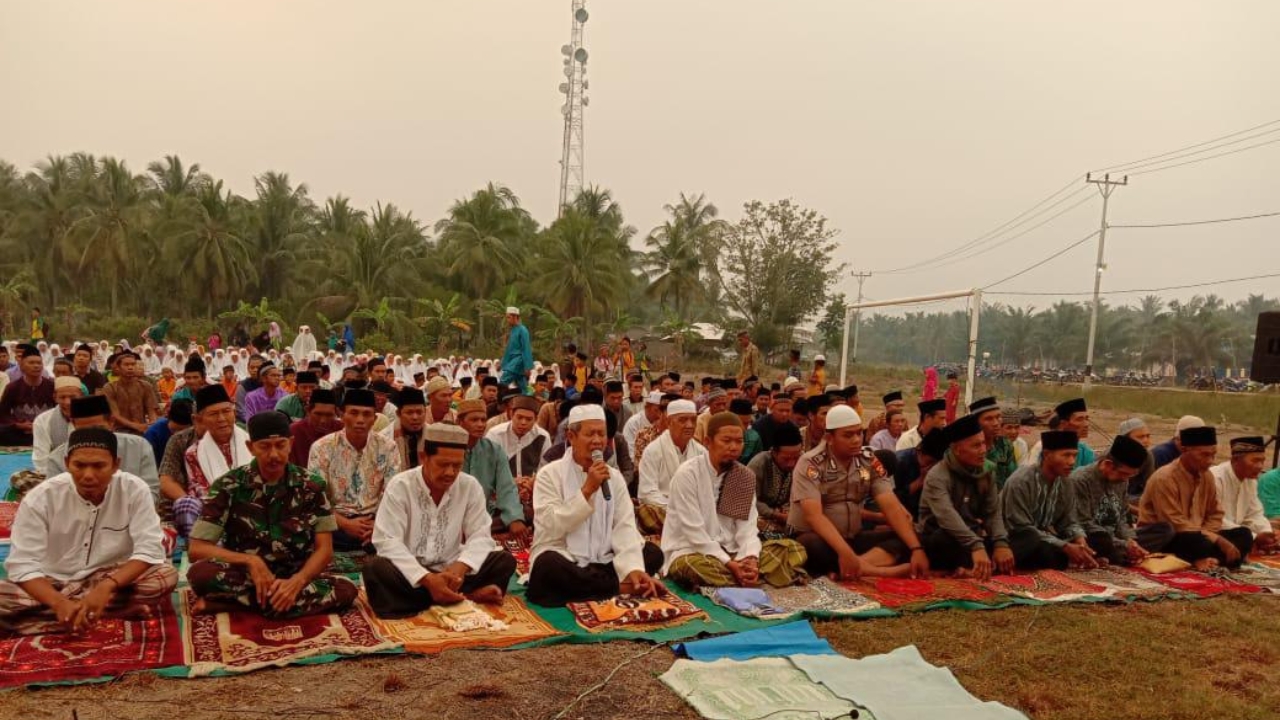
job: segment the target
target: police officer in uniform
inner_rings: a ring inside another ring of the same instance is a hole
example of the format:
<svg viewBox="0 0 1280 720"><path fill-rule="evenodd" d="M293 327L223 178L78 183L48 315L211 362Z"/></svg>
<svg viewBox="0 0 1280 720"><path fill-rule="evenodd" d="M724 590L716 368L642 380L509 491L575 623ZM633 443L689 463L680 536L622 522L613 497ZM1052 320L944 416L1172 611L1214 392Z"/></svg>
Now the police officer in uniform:
<svg viewBox="0 0 1280 720"><path fill-rule="evenodd" d="M860 417L852 407L840 404L827 413L824 440L800 458L793 475L788 523L807 552L806 570L814 576L835 574L839 579L856 579L859 575L927 577L928 561L914 530L912 517L894 493L894 483L869 448L863 447L863 429ZM861 532L863 506L871 499L875 501L890 529L879 533Z"/></svg>

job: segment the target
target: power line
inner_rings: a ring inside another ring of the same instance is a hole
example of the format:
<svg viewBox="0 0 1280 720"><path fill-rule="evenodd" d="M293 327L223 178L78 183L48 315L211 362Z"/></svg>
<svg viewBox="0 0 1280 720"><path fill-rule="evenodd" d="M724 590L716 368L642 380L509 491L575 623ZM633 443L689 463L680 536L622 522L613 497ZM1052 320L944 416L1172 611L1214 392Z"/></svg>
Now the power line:
<svg viewBox="0 0 1280 720"><path fill-rule="evenodd" d="M1151 224L1126 224L1110 225L1109 228L1139 229L1140 228L1159 228L1202 225L1229 222L1248 220L1280 216L1280 211L1253 215L1197 221Z"/></svg>
<svg viewBox="0 0 1280 720"><path fill-rule="evenodd" d="M1280 272L1274 273L1180 285L1155 288L1141 288L1105 291L1101 295L1148 293L1154 293L1175 290L1191 289L1256 280L1280 277ZM1091 292L1051 292L1029 291L1025 292L1011 291L997 291L990 294L996 295L1015 296L1084 296L1091 295Z"/></svg>
<svg viewBox="0 0 1280 720"><path fill-rule="evenodd" d="M1268 136L1280 131L1280 126L1255 134L1246 136L1224 143L1185 153L1173 153L1171 157L1167 157L1163 159L1130 165L1121 171L1111 171L1114 175L1122 172L1126 174L1139 174L1134 171L1157 165L1163 165L1175 161L1218 150L1245 142Z"/></svg>
<svg viewBox="0 0 1280 720"><path fill-rule="evenodd" d="M1020 225L1030 221L1036 217L1079 194L1079 190L1053 203L1058 196L1075 186L1081 177L1075 177L1065 185L1036 204L997 227L954 248L927 259L893 269L873 271L877 274L899 274L922 269L926 266L935 264L956 254L961 253ZM1047 208L1043 206L1052 202Z"/></svg>
<svg viewBox="0 0 1280 720"><path fill-rule="evenodd" d="M1039 223L1016 234L1004 239L997 243L981 249L976 252L954 259L953 262L959 262L973 258L999 248L1017 239L1022 237L1067 213L1094 199L1091 194L1074 204L1059 212Z"/></svg>
<svg viewBox="0 0 1280 720"><path fill-rule="evenodd" d="M1093 171L1095 174L1116 171L1153 160L1180 154L1184 152L1216 143L1220 141L1242 135L1267 127L1280 124L1280 118L1249 128L1231 133L1206 141L1167 152L1124 163L1109 166Z"/></svg>
<svg viewBox="0 0 1280 720"><path fill-rule="evenodd" d="M1260 147L1280 142L1280 138L1276 138L1268 141L1226 152L1164 166L1139 171L1130 174L1135 176L1158 172L1214 159L1235 154Z"/></svg>
<svg viewBox="0 0 1280 720"><path fill-rule="evenodd" d="M1062 249L1034 264L1002 279L981 287L984 291L990 288L1016 278L1041 266L1053 260L1098 235L1099 231L1095 230L1079 240L1075 241Z"/></svg>

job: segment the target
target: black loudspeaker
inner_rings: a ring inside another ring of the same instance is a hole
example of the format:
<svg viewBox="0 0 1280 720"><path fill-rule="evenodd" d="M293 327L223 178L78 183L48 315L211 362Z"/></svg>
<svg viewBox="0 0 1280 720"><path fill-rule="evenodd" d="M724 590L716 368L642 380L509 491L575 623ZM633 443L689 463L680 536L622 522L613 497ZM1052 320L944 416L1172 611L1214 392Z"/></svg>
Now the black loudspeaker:
<svg viewBox="0 0 1280 720"><path fill-rule="evenodd" d="M1251 379L1256 382L1267 384L1280 383L1280 312L1261 312L1258 321L1255 344L1252 360Z"/></svg>

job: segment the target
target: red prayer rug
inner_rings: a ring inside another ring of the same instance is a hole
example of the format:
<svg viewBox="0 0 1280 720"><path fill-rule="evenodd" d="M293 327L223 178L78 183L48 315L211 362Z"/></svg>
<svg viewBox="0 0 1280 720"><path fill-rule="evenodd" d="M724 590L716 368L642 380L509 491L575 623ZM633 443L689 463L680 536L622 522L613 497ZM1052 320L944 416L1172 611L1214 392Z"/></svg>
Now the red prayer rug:
<svg viewBox="0 0 1280 720"><path fill-rule="evenodd" d="M940 604L953 601L962 601L988 605L997 605L1006 600L998 594L967 580L947 578L919 579L900 578L865 578L856 582L842 582L841 585L880 603L883 607L900 610L922 610Z"/></svg>
<svg viewBox="0 0 1280 720"><path fill-rule="evenodd" d="M1103 586L1110 590L1112 597L1130 600L1155 600L1177 594L1172 588L1150 579L1148 576L1133 570L1112 566L1112 567L1089 570L1069 570L1064 573L1078 582Z"/></svg>
<svg viewBox="0 0 1280 720"><path fill-rule="evenodd" d="M6 539L10 537L13 522L16 515L19 503L6 501L0 501L0 539Z"/></svg>
<svg viewBox="0 0 1280 720"><path fill-rule="evenodd" d="M509 537L501 541L503 546L513 557L516 561L516 573L517 577L523 577L528 575L530 571L530 543L520 538L515 538Z"/></svg>
<svg viewBox="0 0 1280 720"><path fill-rule="evenodd" d="M1075 579L1058 570L1041 570L1026 574L1004 575L994 575L990 580L977 583L993 592L1019 597L1024 597L1047 602L1078 600L1082 597L1106 597L1109 593L1105 586Z"/></svg>
<svg viewBox="0 0 1280 720"><path fill-rule="evenodd" d="M603 632L619 630L641 632L677 626L695 619L708 619L706 613L695 605L673 593L668 593L659 597L647 598L625 595L620 595L605 601L573 602L566 604L579 625L590 632Z"/></svg>
<svg viewBox="0 0 1280 720"><path fill-rule="evenodd" d="M344 613L307 616L293 619L269 619L251 611L191 616L190 609L196 598L189 589L181 591L183 617L186 621L183 640L191 677L243 672L273 666L283 666L310 657L333 654L342 655L370 654L397 650L399 645L379 635L373 624L372 615L362 590L355 604Z"/></svg>
<svg viewBox="0 0 1280 720"><path fill-rule="evenodd" d="M1194 571L1175 572L1156 575L1144 573L1147 577L1184 593L1192 594L1202 598L1227 593L1243 593L1247 594L1264 592L1263 588L1250 584Z"/></svg>
<svg viewBox="0 0 1280 720"><path fill-rule="evenodd" d="M170 601L155 606L158 615L145 620L105 619L83 634L52 633L0 639L0 687L5 688L31 684L71 682L118 676L133 671L184 665L183 645L177 616Z"/></svg>

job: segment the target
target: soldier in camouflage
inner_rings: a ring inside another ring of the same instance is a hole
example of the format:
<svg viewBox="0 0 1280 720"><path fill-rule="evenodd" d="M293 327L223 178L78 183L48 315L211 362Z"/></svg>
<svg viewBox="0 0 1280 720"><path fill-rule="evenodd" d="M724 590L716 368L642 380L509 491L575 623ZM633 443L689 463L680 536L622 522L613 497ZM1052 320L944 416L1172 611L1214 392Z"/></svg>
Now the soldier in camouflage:
<svg viewBox="0 0 1280 720"><path fill-rule="evenodd" d="M291 441L288 416L273 410L254 415L248 425L253 462L231 471L214 482L191 536L190 556L194 562L187 573L190 586L199 599L192 611L198 613L251 609L270 617L292 617L341 611L354 603L359 590L349 579L324 573L332 558L332 533L338 528L325 493L324 479L288 462Z"/></svg>

